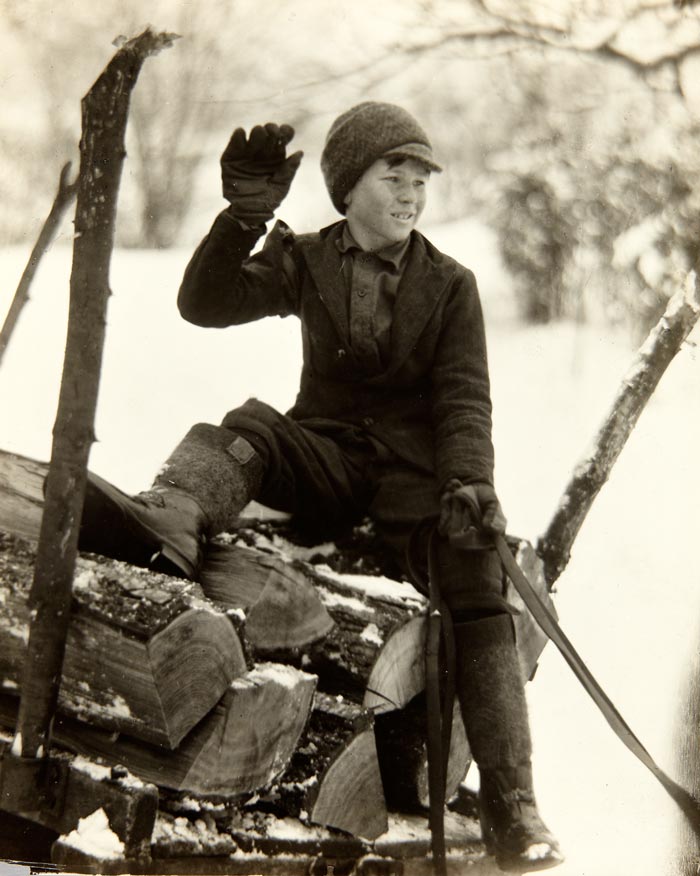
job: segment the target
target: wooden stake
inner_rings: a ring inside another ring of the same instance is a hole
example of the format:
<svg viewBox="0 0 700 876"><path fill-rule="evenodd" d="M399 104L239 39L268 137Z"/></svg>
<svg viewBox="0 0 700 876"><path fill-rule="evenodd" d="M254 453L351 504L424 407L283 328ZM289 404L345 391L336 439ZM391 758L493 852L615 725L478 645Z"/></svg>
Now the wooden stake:
<svg viewBox="0 0 700 876"><path fill-rule="evenodd" d="M67 162L61 170L58 190L51 209L45 221L20 280L0 333L0 363L1 363L23 307L29 299L29 291L40 261L55 237L65 213L76 195L77 180L69 184L68 179L72 162Z"/></svg>
<svg viewBox="0 0 700 876"><path fill-rule="evenodd" d="M114 234L117 197L125 152L124 141L130 96L145 58L173 43L173 35L155 34L150 29L121 46L82 102L81 161L78 182L73 263L70 284L70 302L66 349L53 444L31 601L34 614L24 670L18 728L12 751L25 757L43 756L48 748L50 725L57 698L69 616L71 589L84 496L88 456L94 437L94 425L109 293L109 272Z"/></svg>
<svg viewBox="0 0 700 876"><path fill-rule="evenodd" d="M672 297L665 312L642 345L618 392L608 415L594 440L591 452L577 466L549 526L537 544L537 552L544 562L546 580L550 589L568 563L572 546L596 496L609 477L612 468L663 374L700 317L700 281L695 269L687 275L684 287Z"/></svg>

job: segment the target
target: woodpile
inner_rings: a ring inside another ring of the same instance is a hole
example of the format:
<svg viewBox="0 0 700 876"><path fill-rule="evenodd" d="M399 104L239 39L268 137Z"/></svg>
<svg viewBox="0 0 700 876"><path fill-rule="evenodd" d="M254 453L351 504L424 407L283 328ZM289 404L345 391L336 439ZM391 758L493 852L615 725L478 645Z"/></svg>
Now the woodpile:
<svg viewBox="0 0 700 876"><path fill-rule="evenodd" d="M427 805L427 765L423 692L427 601L410 584L374 575L341 573L330 569L328 557L313 557L268 530L251 528L212 544L200 583L188 582L93 555L80 555L74 580L72 614L53 736L62 748L122 768L163 790L226 800L373 840L387 831L389 807L415 808ZM0 453L0 544L0 723L10 731L14 726L31 608L28 602L46 466L12 454ZM469 766L470 755L459 710L455 709L447 794L455 793ZM522 666L530 676L544 642L525 611L516 623ZM549 601L537 558L528 543L513 544L519 562Z"/></svg>

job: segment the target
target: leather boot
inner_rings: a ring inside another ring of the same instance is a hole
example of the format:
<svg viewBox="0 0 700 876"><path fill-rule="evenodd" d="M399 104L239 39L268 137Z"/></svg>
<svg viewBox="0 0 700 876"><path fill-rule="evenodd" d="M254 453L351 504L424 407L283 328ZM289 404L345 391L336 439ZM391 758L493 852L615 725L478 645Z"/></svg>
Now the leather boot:
<svg viewBox="0 0 700 876"><path fill-rule="evenodd" d="M527 763L519 766L490 770L480 770L480 789L479 796L482 833L488 852L494 856L499 867L505 871L526 872L547 869L557 865L563 861L557 842L540 817L537 808L533 790L531 766Z"/></svg>
<svg viewBox="0 0 700 876"><path fill-rule="evenodd" d="M532 871L557 866L563 859L556 841L539 817L533 792L530 763L531 743L525 693L515 643L511 616L500 613L455 624L456 666L456 685L469 744L480 773L479 805L482 833L488 852L493 855L501 869L519 872Z"/></svg>
<svg viewBox="0 0 700 876"><path fill-rule="evenodd" d="M224 428L207 424L199 424L193 427L173 452L158 474L151 489L131 497L94 474L89 474L79 540L79 548L182 577L195 578L201 563L203 543L208 535L215 535L234 524L240 511L258 492L263 477L263 462L248 441Z"/></svg>

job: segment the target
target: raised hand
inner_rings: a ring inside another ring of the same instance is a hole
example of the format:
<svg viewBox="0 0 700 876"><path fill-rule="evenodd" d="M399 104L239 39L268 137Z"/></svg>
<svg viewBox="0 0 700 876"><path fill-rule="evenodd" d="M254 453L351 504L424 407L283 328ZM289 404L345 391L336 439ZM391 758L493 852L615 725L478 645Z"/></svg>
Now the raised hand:
<svg viewBox="0 0 700 876"><path fill-rule="evenodd" d="M291 126L269 123L253 127L248 137L242 128L236 128L221 158L223 196L230 202L229 212L237 219L251 226L259 226L270 220L288 192L303 155L303 151L298 151L287 157L285 149L294 136L294 130Z"/></svg>

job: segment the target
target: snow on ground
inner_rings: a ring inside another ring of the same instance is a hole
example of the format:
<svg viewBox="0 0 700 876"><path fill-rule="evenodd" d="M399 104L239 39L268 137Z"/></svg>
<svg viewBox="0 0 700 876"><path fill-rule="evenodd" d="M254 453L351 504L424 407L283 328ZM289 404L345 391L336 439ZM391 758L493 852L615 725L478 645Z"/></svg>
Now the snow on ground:
<svg viewBox="0 0 700 876"><path fill-rule="evenodd" d="M698 641L699 576L695 548L700 512L700 476L696 449L700 444L700 361L695 348L687 344L666 373L579 534L569 566L560 580L556 600L563 627L623 715L661 766L677 777L672 736L687 664ZM190 425L200 420L218 422L226 411L253 394L284 410L294 401L301 345L297 321L274 319L228 331L204 330L183 323L174 307L174 298L189 251L114 253L107 341L91 468L129 491L143 488ZM585 453L634 353L626 339L604 328L563 324L552 327L523 327L515 319L509 284L499 264L491 237L474 223L467 221L428 232L434 242L475 270L484 300L492 373L498 487L513 533L535 540L545 528L575 463ZM675 813L657 783L617 740L553 647L548 645L528 694L531 706L538 796L544 817L560 839L568 861L556 871L563 876L659 876L672 853ZM0 447L47 460L61 374L71 252L59 243L46 258L36 278L35 289L0 368ZM0 251L0 319L7 307L29 252L16 248Z"/></svg>

